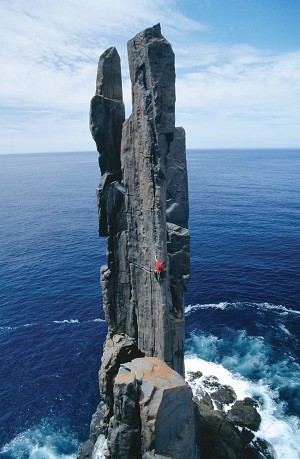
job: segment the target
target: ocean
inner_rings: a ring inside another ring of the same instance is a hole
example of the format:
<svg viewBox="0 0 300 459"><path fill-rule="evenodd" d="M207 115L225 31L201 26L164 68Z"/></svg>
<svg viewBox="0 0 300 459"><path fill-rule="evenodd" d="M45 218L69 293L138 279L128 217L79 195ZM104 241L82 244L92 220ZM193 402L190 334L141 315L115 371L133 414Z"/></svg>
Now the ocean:
<svg viewBox="0 0 300 459"><path fill-rule="evenodd" d="M88 438L91 416L100 400L97 375L107 330L102 309L99 279L100 266L105 263L105 240L98 237L97 209L95 191L99 181L97 152L0 155L0 401L0 458L37 459L75 458L80 444ZM300 150L264 149L260 150L188 150L187 154L189 178L191 250L191 279L186 297L186 369L215 375L224 383L232 385L239 397L250 396L258 400L263 419L258 435L270 441L279 459L300 459L300 395Z"/></svg>

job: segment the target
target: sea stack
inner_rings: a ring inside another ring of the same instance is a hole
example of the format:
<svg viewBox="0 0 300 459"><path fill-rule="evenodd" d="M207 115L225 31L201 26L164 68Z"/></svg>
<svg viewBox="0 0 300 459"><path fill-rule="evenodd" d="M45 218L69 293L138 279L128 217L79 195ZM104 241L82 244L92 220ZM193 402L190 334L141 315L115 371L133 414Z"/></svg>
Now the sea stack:
<svg viewBox="0 0 300 459"><path fill-rule="evenodd" d="M189 210L184 128L175 128L175 70L174 53L171 46L161 33L160 24L141 32L128 42L129 69L132 88L132 114L126 121L122 93L120 58L115 48L110 48L101 55L98 67L96 93L91 102L90 129L97 146L101 176L97 194L99 218L99 234L107 239L107 265L101 267L101 282L105 315L108 326L108 334L104 347L99 377L101 395L105 405L100 430L107 438L109 456L113 459L126 459L175 457L179 459L195 459L198 455L196 436L196 409L190 388L184 380L184 293L189 279L190 267L188 218ZM165 278L159 282L154 275L155 257L164 263L166 270Z"/></svg>
<svg viewBox="0 0 300 459"><path fill-rule="evenodd" d="M132 86L132 114L126 121L122 92L120 58L115 48L110 48L101 55L98 67L96 93L91 102L90 129L97 146L101 176L97 194L100 236L107 237L107 265L101 267L101 283L103 295L103 306L108 327L108 333L104 346L99 377L101 401L92 419L89 439L82 445L78 459L231 459L275 459L271 444L256 436L261 421L257 402L247 397L240 401L231 387L221 385L215 377L203 377L201 371L187 371L188 385L184 378L184 294L190 275L190 262L188 220L189 212L184 128L175 128L175 77L174 54L170 45L162 35L159 24L140 33L128 42L129 69ZM165 264L166 273L162 281L156 278L154 271L156 257Z"/></svg>

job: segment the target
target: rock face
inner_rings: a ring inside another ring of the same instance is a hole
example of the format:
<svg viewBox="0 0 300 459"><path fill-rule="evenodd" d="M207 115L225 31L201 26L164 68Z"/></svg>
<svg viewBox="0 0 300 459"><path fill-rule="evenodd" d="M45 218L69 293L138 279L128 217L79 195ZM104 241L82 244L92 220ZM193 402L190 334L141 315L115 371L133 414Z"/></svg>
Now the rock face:
<svg viewBox="0 0 300 459"><path fill-rule="evenodd" d="M110 336L122 333L136 340L138 348L147 356L159 357L184 376L183 346L184 342L183 295L189 276L188 195L185 150L185 136L183 128L175 128L175 78L174 55L171 46L161 34L160 26L157 25L140 33L128 42L128 51L133 103L131 116L125 122L120 77L120 64L117 51L112 47L100 56L95 95L91 103L90 122L92 135L98 145L101 180L98 190L99 234L107 237L108 264L102 268L101 281L104 307ZM154 277L155 255L166 264L168 269L166 281L159 284Z"/></svg>
<svg viewBox="0 0 300 459"><path fill-rule="evenodd" d="M201 378L202 373L198 372L189 377L190 387L184 380L184 294L190 274L189 236L188 223L189 211L184 129L175 127L175 77L174 54L170 45L161 33L160 26L156 25L140 33L128 42L129 69L132 86L132 114L126 121L122 93L120 58L115 48L110 48L101 55L98 67L96 93L91 102L90 129L98 150L101 178L97 193L100 235L107 238L107 265L101 267L101 283L103 294L103 305L108 326L108 334L104 347L99 377L102 399L92 420L89 439L81 448L79 459L233 459L274 458L272 447L264 440L255 437L261 418L252 399L236 400L236 395L231 387L222 385L213 377L207 378L205 389L192 395L193 380ZM155 256L167 267L165 279L159 283L154 276Z"/></svg>
<svg viewBox="0 0 300 459"><path fill-rule="evenodd" d="M276 459L276 454L272 446L265 440L255 436L260 425L261 417L257 410L259 404L254 400L247 397L243 400L238 400L233 388L227 385L222 385L215 376L204 376L200 371L194 372L187 371L187 379L194 393L194 400L198 408L200 416L198 420L199 430L199 447L201 455L201 459Z"/></svg>
<svg viewBox="0 0 300 459"><path fill-rule="evenodd" d="M192 391L180 375L159 359L147 357L134 360L126 364L122 364L114 383L114 414L110 421L110 426L108 440L108 445L113 457L127 457L133 459L158 457L154 455L184 459L196 458L198 449L196 441L196 407L192 402Z"/></svg>
<svg viewBox="0 0 300 459"><path fill-rule="evenodd" d="M105 236L107 243L107 265L101 267L101 283L103 294L103 305L108 326L108 335L104 348L101 368L99 373L100 389L105 406L101 413L101 431L106 436L111 458L129 459L171 456L180 459L193 459L197 457L195 405L192 400L191 391L184 381L184 294L190 273L188 217L189 210L184 128L175 128L175 65L172 47L162 35L159 24L140 33L128 42L129 69L132 86L132 114L126 121L122 93L120 58L115 48L109 48L100 56L96 85L96 93L91 102L90 117L90 129L97 146L101 176L97 194L100 236ZM154 270L156 257L166 265L166 277L161 283L156 280ZM90 449L90 442L86 447L86 451ZM90 441L94 441L91 431Z"/></svg>

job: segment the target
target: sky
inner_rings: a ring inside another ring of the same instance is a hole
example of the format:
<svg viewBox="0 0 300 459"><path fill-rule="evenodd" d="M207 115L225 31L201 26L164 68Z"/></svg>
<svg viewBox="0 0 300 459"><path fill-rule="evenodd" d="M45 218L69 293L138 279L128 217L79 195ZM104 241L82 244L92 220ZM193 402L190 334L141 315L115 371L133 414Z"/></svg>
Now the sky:
<svg viewBox="0 0 300 459"><path fill-rule="evenodd" d="M0 154L32 152L92 151L96 148L89 131L89 102L95 91L95 81L99 56L110 46L115 46L121 56L124 99L127 117L131 112L131 98L127 54L127 41L142 30L159 22L164 36L172 44L176 61L176 125L186 128L187 148L300 148L300 0L60 0L0 0Z"/></svg>

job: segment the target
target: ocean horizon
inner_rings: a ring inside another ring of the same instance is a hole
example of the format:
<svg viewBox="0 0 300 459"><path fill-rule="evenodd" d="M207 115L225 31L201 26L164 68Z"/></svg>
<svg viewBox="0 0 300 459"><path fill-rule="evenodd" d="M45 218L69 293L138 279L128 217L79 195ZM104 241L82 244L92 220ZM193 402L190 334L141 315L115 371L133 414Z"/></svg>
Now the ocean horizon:
<svg viewBox="0 0 300 459"><path fill-rule="evenodd" d="M106 263L105 238L99 238L96 192L100 177L97 152L58 152L54 153L20 153L0 155L1 225L0 233L1 275L0 330L1 413L0 457L20 459L75 458L81 443L87 439L91 417L100 399L97 376L107 329L104 318L99 278L101 265ZM289 148L229 149L187 149L190 209L189 227L191 235L191 280L185 297L186 333L185 359L187 371L200 371L217 376L221 383L230 383L239 397L250 396L259 402L262 422L257 435L270 441L279 459L300 459L300 447L297 440L300 428L300 182L300 149Z"/></svg>

